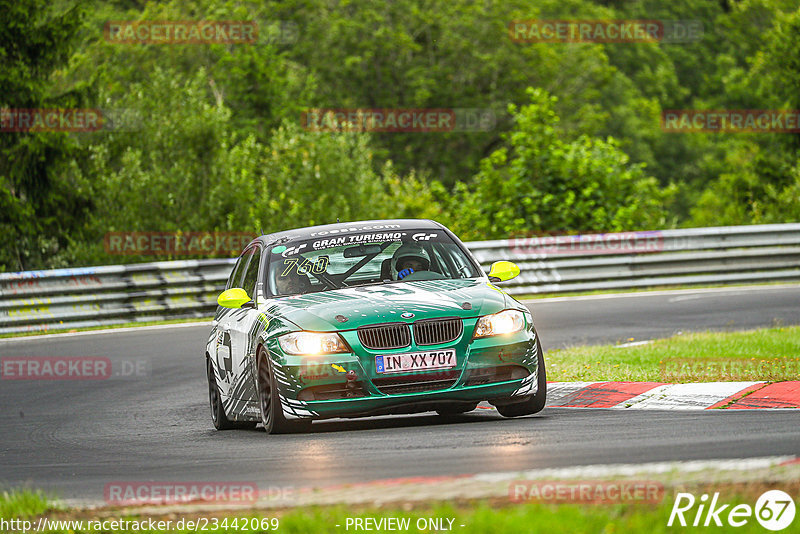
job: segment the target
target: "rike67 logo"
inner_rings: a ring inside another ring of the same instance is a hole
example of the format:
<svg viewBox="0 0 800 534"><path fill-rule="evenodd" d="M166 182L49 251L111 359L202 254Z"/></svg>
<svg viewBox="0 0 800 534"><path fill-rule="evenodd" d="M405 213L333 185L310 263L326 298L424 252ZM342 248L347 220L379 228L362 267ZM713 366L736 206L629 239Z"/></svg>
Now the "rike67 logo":
<svg viewBox="0 0 800 534"><path fill-rule="evenodd" d="M762 494L756 502L755 507L745 504L732 505L719 502L719 493L714 493L709 503L709 495L703 494L698 500L692 493L677 493L667 526L717 526L741 527L748 523L754 517L761 526L772 531L781 531L791 525L795 517L796 510L794 500L786 493L779 490L769 490Z"/></svg>

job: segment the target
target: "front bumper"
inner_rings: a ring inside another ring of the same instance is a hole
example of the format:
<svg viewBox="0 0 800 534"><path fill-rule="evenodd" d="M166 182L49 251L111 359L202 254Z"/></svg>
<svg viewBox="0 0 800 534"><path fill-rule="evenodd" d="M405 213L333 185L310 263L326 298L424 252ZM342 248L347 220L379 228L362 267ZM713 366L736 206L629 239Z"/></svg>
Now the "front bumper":
<svg viewBox="0 0 800 534"><path fill-rule="evenodd" d="M370 351L357 344L356 332L342 334L351 347L358 347L358 352L310 357L285 355L274 340L268 347L273 356L273 364L284 413L287 418L327 418L414 412L434 410L438 404L453 402L503 401L517 396L520 402L537 391L537 365L538 359L536 333L531 324L526 330L509 335L473 340L469 334L449 344L432 347L408 347L394 353L403 353L450 348L457 350L457 365L454 369L382 375L375 372L374 361L376 355L386 354L393 351ZM474 325L465 325L464 332L472 333Z"/></svg>

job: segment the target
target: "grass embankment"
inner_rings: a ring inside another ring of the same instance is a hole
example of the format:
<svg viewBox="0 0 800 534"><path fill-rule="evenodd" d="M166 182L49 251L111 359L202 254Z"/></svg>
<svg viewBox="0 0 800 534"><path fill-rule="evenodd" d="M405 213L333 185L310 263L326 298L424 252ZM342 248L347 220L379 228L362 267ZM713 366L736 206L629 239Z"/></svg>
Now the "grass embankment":
<svg viewBox="0 0 800 534"><path fill-rule="evenodd" d="M348 520L369 518L376 522L384 518L397 518L408 522L408 528L393 531L420 532L436 532L436 528L418 528L417 521L437 520L452 531L473 534L528 533L541 532L550 534L591 532L656 534L665 532L698 530L691 527L667 526L675 494L669 490L660 504L554 504L539 502L528 502L521 504L493 501L462 502L456 505L434 504L412 509L408 506L353 509L345 506L300 508L276 512L252 511L245 515L228 515L228 528L211 528L214 520L221 521L226 517L224 513L208 516L193 514L184 518L173 514L152 519L157 520L171 519L173 525L182 519L198 521L207 526L205 532L337 533L365 531L348 524ZM55 509L39 494L0 494L0 508L3 520L26 519L36 523L39 517L62 520L82 521L98 520L85 512ZM721 502L735 504L742 503L753 506L764 487L740 487L699 489L695 493L719 491ZM251 529L231 528L230 524L235 520L242 524L245 517L268 521L277 517L277 528ZM745 533L766 531L754 518L750 517L744 526L734 530ZM168 530L103 530L111 533L135 531L139 533L190 532L194 529L174 529ZM79 534L98 531L76 528L50 529L44 532ZM129 514L114 519L140 520L148 518ZM695 506L686 516L690 525L697 510ZM391 529L373 529L385 533Z"/></svg>
<svg viewBox="0 0 800 534"><path fill-rule="evenodd" d="M651 381L674 382L735 381L779 381L800 379L800 327L779 327L748 331L721 333L714 332L683 334L638 345L618 345L586 346L549 351L545 354L548 381Z"/></svg>

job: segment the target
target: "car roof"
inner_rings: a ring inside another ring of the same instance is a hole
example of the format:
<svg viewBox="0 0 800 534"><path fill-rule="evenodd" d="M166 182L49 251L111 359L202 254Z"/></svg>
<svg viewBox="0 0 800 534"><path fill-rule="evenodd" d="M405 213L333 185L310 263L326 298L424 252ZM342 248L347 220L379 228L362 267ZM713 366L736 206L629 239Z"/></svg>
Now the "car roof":
<svg viewBox="0 0 800 534"><path fill-rule="evenodd" d="M383 219L379 220L369 220L337 223L292 229L263 235L257 238L252 242L259 242L264 245L281 241L286 242L301 239L309 239L315 237L311 234L319 234L323 235L336 234L343 232L359 232L373 230L379 231L415 229L443 229L444 225L428 219Z"/></svg>

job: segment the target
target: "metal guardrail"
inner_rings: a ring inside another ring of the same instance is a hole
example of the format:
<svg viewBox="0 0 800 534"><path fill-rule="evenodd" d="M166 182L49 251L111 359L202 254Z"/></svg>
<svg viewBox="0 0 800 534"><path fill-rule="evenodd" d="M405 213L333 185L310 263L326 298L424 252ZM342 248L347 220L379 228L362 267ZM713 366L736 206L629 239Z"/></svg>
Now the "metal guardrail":
<svg viewBox="0 0 800 534"><path fill-rule="evenodd" d="M516 238L466 243L487 272L492 262L503 259L516 262L521 268L520 276L502 285L510 294L552 293L681 285L747 283L800 280L800 224L787 224L705 228L551 237ZM216 297L224 286L234 259L165 262L10 273L0 273L0 333L65 329L179 318L210 317L216 306Z"/></svg>
<svg viewBox="0 0 800 534"><path fill-rule="evenodd" d="M234 263L234 259L215 259L144 263L138 264L10 273L0 273L0 334L4 333L87 327L191 317L206 318L213 314L218 294L224 286Z"/></svg>
<svg viewBox="0 0 800 534"><path fill-rule="evenodd" d="M499 258L519 263L521 275L502 286L511 294L551 293L682 285L754 283L787 280L800 280L800 223L701 228L544 238L514 239L466 243L485 269Z"/></svg>

